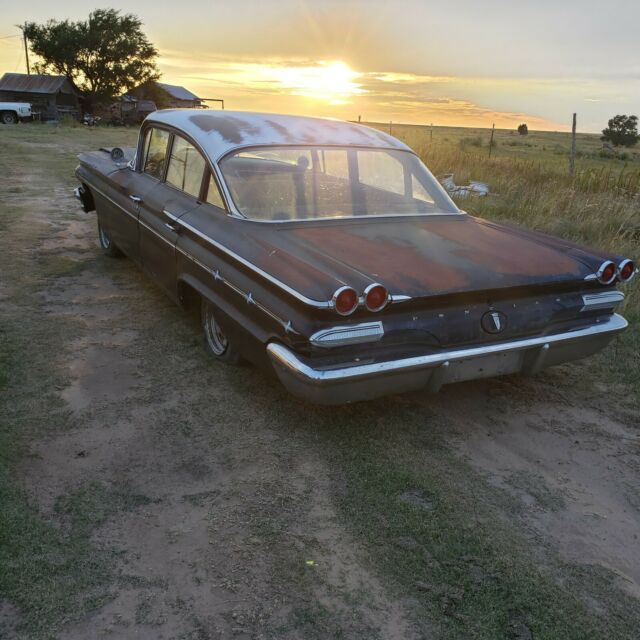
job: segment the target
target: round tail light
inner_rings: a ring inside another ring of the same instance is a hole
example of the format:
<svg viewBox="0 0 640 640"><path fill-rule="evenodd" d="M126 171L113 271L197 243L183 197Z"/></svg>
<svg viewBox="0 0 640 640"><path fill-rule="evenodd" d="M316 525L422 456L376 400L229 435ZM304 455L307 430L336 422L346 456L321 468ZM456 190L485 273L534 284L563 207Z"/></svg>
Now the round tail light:
<svg viewBox="0 0 640 640"><path fill-rule="evenodd" d="M366 307L369 311L376 312L382 310L386 305L389 299L389 294L385 287L377 283L367 286L364 292L364 302Z"/></svg>
<svg viewBox="0 0 640 640"><path fill-rule="evenodd" d="M359 300L357 292L352 287L344 286L338 289L337 289L332 298L333 308L341 315L350 315L357 308Z"/></svg>
<svg viewBox="0 0 640 640"><path fill-rule="evenodd" d="M619 279L623 282L627 282L635 275L636 269L635 265L633 261L629 259L624 259L618 266L618 275Z"/></svg>
<svg viewBox="0 0 640 640"><path fill-rule="evenodd" d="M612 283L616 276L616 268L615 264L611 261L604 261L596 274L598 281L602 284L608 285Z"/></svg>

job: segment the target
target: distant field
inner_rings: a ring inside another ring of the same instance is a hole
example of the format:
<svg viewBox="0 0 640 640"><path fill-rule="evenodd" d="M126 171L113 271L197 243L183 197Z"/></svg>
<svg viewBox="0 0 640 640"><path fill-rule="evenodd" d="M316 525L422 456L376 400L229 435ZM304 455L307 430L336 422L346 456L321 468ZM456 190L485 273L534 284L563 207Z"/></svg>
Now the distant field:
<svg viewBox="0 0 640 640"><path fill-rule="evenodd" d="M496 158L525 160L539 162L561 170L567 170L571 142L571 134L566 132L530 131L528 135L522 137L514 130L496 129L494 133L494 144L491 155ZM408 125L391 123L391 134L401 139L414 148L420 148L426 145L437 147L457 148L469 152L479 153L488 156L491 129L483 128L448 127L434 126L432 131L430 125ZM602 168L620 171L627 165L629 169L640 170L640 146L635 148L619 150L616 156L604 149L599 135L579 133L576 137L576 147L577 151L576 168L580 170L585 169ZM389 123L363 123L389 133Z"/></svg>

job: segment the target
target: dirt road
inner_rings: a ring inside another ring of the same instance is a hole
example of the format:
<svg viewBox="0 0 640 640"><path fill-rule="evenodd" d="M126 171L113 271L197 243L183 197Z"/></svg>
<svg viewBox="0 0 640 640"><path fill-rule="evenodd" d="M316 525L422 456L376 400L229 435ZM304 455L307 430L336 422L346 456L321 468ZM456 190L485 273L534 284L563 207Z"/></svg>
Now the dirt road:
<svg viewBox="0 0 640 640"><path fill-rule="evenodd" d="M74 153L88 146L99 146L95 132L61 130L55 135L16 127L6 139L12 152L2 158L2 277L0 301L12 363L3 395L4 419L23 445L11 461L11 474L22 497L15 509L46 529L21 562L32 569L29 577L1 583L0 636L4 638L52 637L73 640L96 638L520 638L633 638L640 624L640 410L622 383L603 383L598 373L617 347L598 359L546 372L535 379L512 378L455 385L435 397L413 394L345 408L316 408L294 401L274 381L250 367L229 368L207 358L196 320L171 304L129 261L104 258L97 247L95 216L81 213L72 197ZM22 553L8 527L9 564ZM125 140L131 133L102 133Z"/></svg>

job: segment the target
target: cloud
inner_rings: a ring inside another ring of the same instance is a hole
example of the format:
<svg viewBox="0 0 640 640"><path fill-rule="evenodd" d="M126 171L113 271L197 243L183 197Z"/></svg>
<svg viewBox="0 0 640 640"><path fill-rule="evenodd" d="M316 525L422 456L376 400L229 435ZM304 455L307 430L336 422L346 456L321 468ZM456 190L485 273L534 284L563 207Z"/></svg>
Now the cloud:
<svg viewBox="0 0 640 640"><path fill-rule="evenodd" d="M265 59L229 57L209 54L186 56L181 51L161 50L159 64L166 77L172 81L190 84L195 91L208 96L214 93L224 95L226 102L244 109L276 110L351 118L363 113L367 120L381 119L399 122L432 122L440 124L475 126L515 126L524 120L535 128L562 129L561 125L527 113L491 108L461 94L479 81L462 78L381 70L358 71L339 61L273 57ZM500 79L500 87L509 85ZM522 78L513 83L522 84Z"/></svg>

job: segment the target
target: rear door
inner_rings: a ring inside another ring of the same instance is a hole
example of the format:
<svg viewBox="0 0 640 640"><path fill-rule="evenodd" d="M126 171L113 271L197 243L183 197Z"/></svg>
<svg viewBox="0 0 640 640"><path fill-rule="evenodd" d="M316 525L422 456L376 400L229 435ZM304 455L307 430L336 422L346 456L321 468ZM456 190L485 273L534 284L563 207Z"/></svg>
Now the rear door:
<svg viewBox="0 0 640 640"><path fill-rule="evenodd" d="M179 219L187 213L201 206L201 195L206 163L199 151L187 140L178 134L171 134L165 163L162 169L162 177L155 187L146 192L140 203L139 217L140 233L140 252L143 268L173 298L177 298L177 278L175 246L180 232Z"/></svg>

